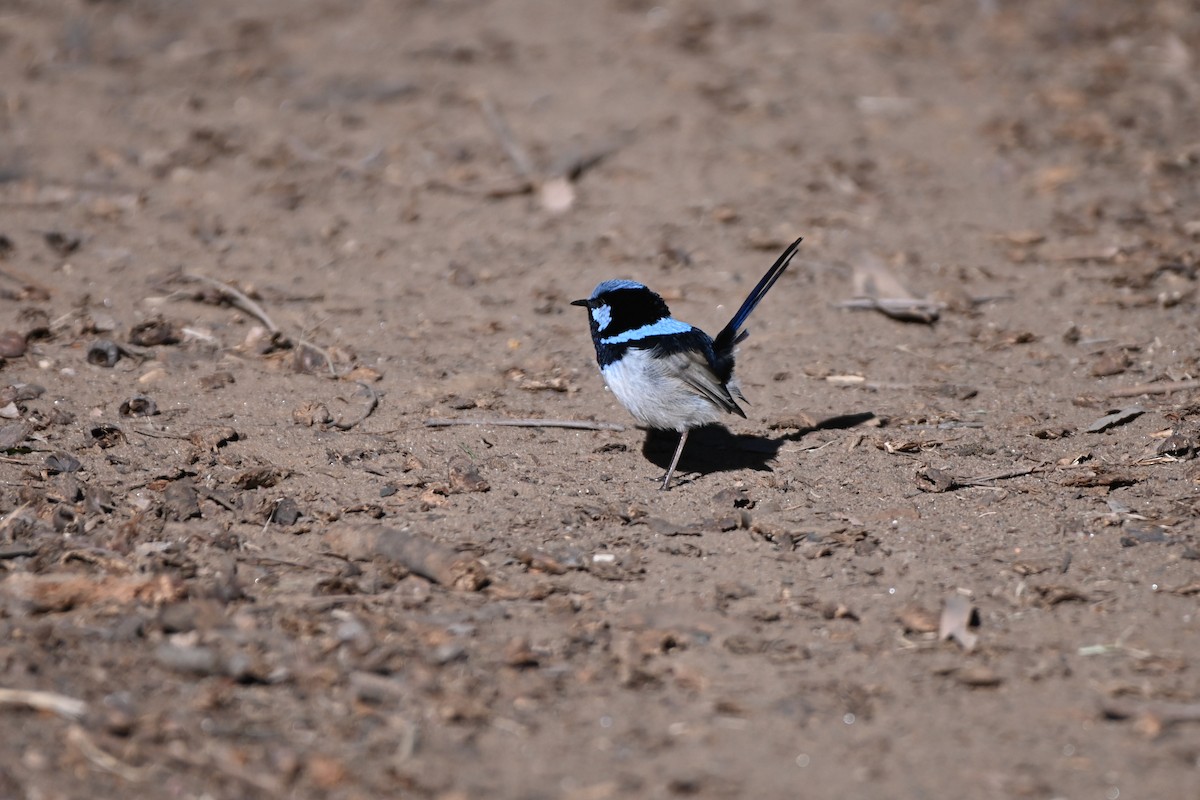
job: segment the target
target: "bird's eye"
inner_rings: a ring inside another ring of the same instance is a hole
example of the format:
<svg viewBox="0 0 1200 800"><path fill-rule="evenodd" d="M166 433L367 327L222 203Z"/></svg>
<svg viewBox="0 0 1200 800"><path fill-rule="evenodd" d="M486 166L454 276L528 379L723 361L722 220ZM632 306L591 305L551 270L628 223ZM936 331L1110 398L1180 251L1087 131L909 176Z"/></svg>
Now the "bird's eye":
<svg viewBox="0 0 1200 800"><path fill-rule="evenodd" d="M609 305L602 305L591 309L591 315L597 326L597 331L604 331L611 321L611 311Z"/></svg>

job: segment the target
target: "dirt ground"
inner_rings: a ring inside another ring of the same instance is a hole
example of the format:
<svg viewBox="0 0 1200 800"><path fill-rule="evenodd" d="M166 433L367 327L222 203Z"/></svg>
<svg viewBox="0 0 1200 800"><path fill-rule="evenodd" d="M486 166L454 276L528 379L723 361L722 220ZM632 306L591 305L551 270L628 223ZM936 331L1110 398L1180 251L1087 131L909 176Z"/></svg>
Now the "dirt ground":
<svg viewBox="0 0 1200 800"><path fill-rule="evenodd" d="M1200 249L1200 6L1183 0L980 0L976 2L536 0L208 0L9 0L0 3L0 710L0 798L458 798L791 797L1168 798L1200 795L1200 508L1197 271ZM676 439L639 431L599 378L583 311L568 305L604 278L636 277L664 294L677 315L714 333L787 243L803 234L801 254L754 316L738 364L749 417L692 436L675 489L656 488ZM584 429L496 425L525 418L607 423ZM861 306L871 287L908 321ZM483 425L432 427L426 420L485 420Z"/></svg>

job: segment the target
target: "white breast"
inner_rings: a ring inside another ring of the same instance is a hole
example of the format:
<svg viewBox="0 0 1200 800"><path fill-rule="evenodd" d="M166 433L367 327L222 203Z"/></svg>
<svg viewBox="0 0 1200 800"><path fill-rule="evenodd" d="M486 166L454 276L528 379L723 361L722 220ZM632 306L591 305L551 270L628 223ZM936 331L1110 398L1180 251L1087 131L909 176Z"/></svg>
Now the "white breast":
<svg viewBox="0 0 1200 800"><path fill-rule="evenodd" d="M682 431L717 421L723 415L721 409L682 380L679 371L684 365L684 360L671 358L657 359L650 356L648 350L630 349L617 361L602 368L601 372L608 387L627 410L641 423L657 429Z"/></svg>

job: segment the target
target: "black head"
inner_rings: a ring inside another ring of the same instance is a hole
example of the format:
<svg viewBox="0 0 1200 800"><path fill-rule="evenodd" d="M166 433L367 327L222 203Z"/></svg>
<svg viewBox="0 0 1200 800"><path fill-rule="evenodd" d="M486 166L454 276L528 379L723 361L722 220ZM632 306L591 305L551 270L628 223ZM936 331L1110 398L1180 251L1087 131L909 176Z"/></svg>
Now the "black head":
<svg viewBox="0 0 1200 800"><path fill-rule="evenodd" d="M590 328L594 340L616 337L624 333L649 326L656 322L670 317L669 308L662 298L642 284L628 280L608 280L599 284L588 298L574 301L570 304L588 308Z"/></svg>

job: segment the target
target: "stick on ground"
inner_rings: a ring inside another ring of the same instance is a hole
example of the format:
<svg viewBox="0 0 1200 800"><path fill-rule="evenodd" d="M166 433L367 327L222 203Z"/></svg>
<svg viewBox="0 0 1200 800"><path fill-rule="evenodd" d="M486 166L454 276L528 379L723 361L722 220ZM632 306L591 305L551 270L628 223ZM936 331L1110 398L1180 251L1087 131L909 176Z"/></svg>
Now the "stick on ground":
<svg viewBox="0 0 1200 800"><path fill-rule="evenodd" d="M496 103L489 97L479 98L479 106L490 129L500 142L513 165L519 177L527 181L531 187L535 181L536 171L533 162L528 153L516 138Z"/></svg>
<svg viewBox="0 0 1200 800"><path fill-rule="evenodd" d="M279 336L282 332L261 305L239 290L219 280L197 273L184 272L181 277L189 281L203 283L217 290L219 294L228 300L231 304L259 320L273 336ZM332 358L326 350L302 338L283 337L295 347L310 349L321 356L329 367L331 375L336 378L337 374Z"/></svg>
<svg viewBox="0 0 1200 800"><path fill-rule="evenodd" d="M1141 384L1125 387L1116 388L1107 393L1107 396L1116 398L1121 397L1133 397L1145 394L1168 394L1181 391L1200 389L1200 380L1186 380L1184 381L1164 382Z"/></svg>
<svg viewBox="0 0 1200 800"><path fill-rule="evenodd" d="M272 334L277 334L281 331L262 307L244 293L227 284L213 278L201 274L185 272L183 276L186 280L203 283L215 289L230 301L235 306L257 318Z"/></svg>
<svg viewBox="0 0 1200 800"><path fill-rule="evenodd" d="M118 776L127 782L132 783L140 782L150 777L150 769L134 767L122 761L98 746L84 728L78 725L74 725L68 730L67 740L72 744L93 764L100 769Z"/></svg>
<svg viewBox="0 0 1200 800"><path fill-rule="evenodd" d="M425 420L423 424L427 427L443 427L467 425L529 427L548 427L589 430L625 431L625 426L616 423L553 419L526 418L522 419L494 418L467 419L455 418L432 418Z"/></svg>
<svg viewBox="0 0 1200 800"><path fill-rule="evenodd" d="M49 711L68 719L79 719L86 715L89 705L84 701L53 692L32 690L24 690L0 688L0 706L22 706L41 711Z"/></svg>

